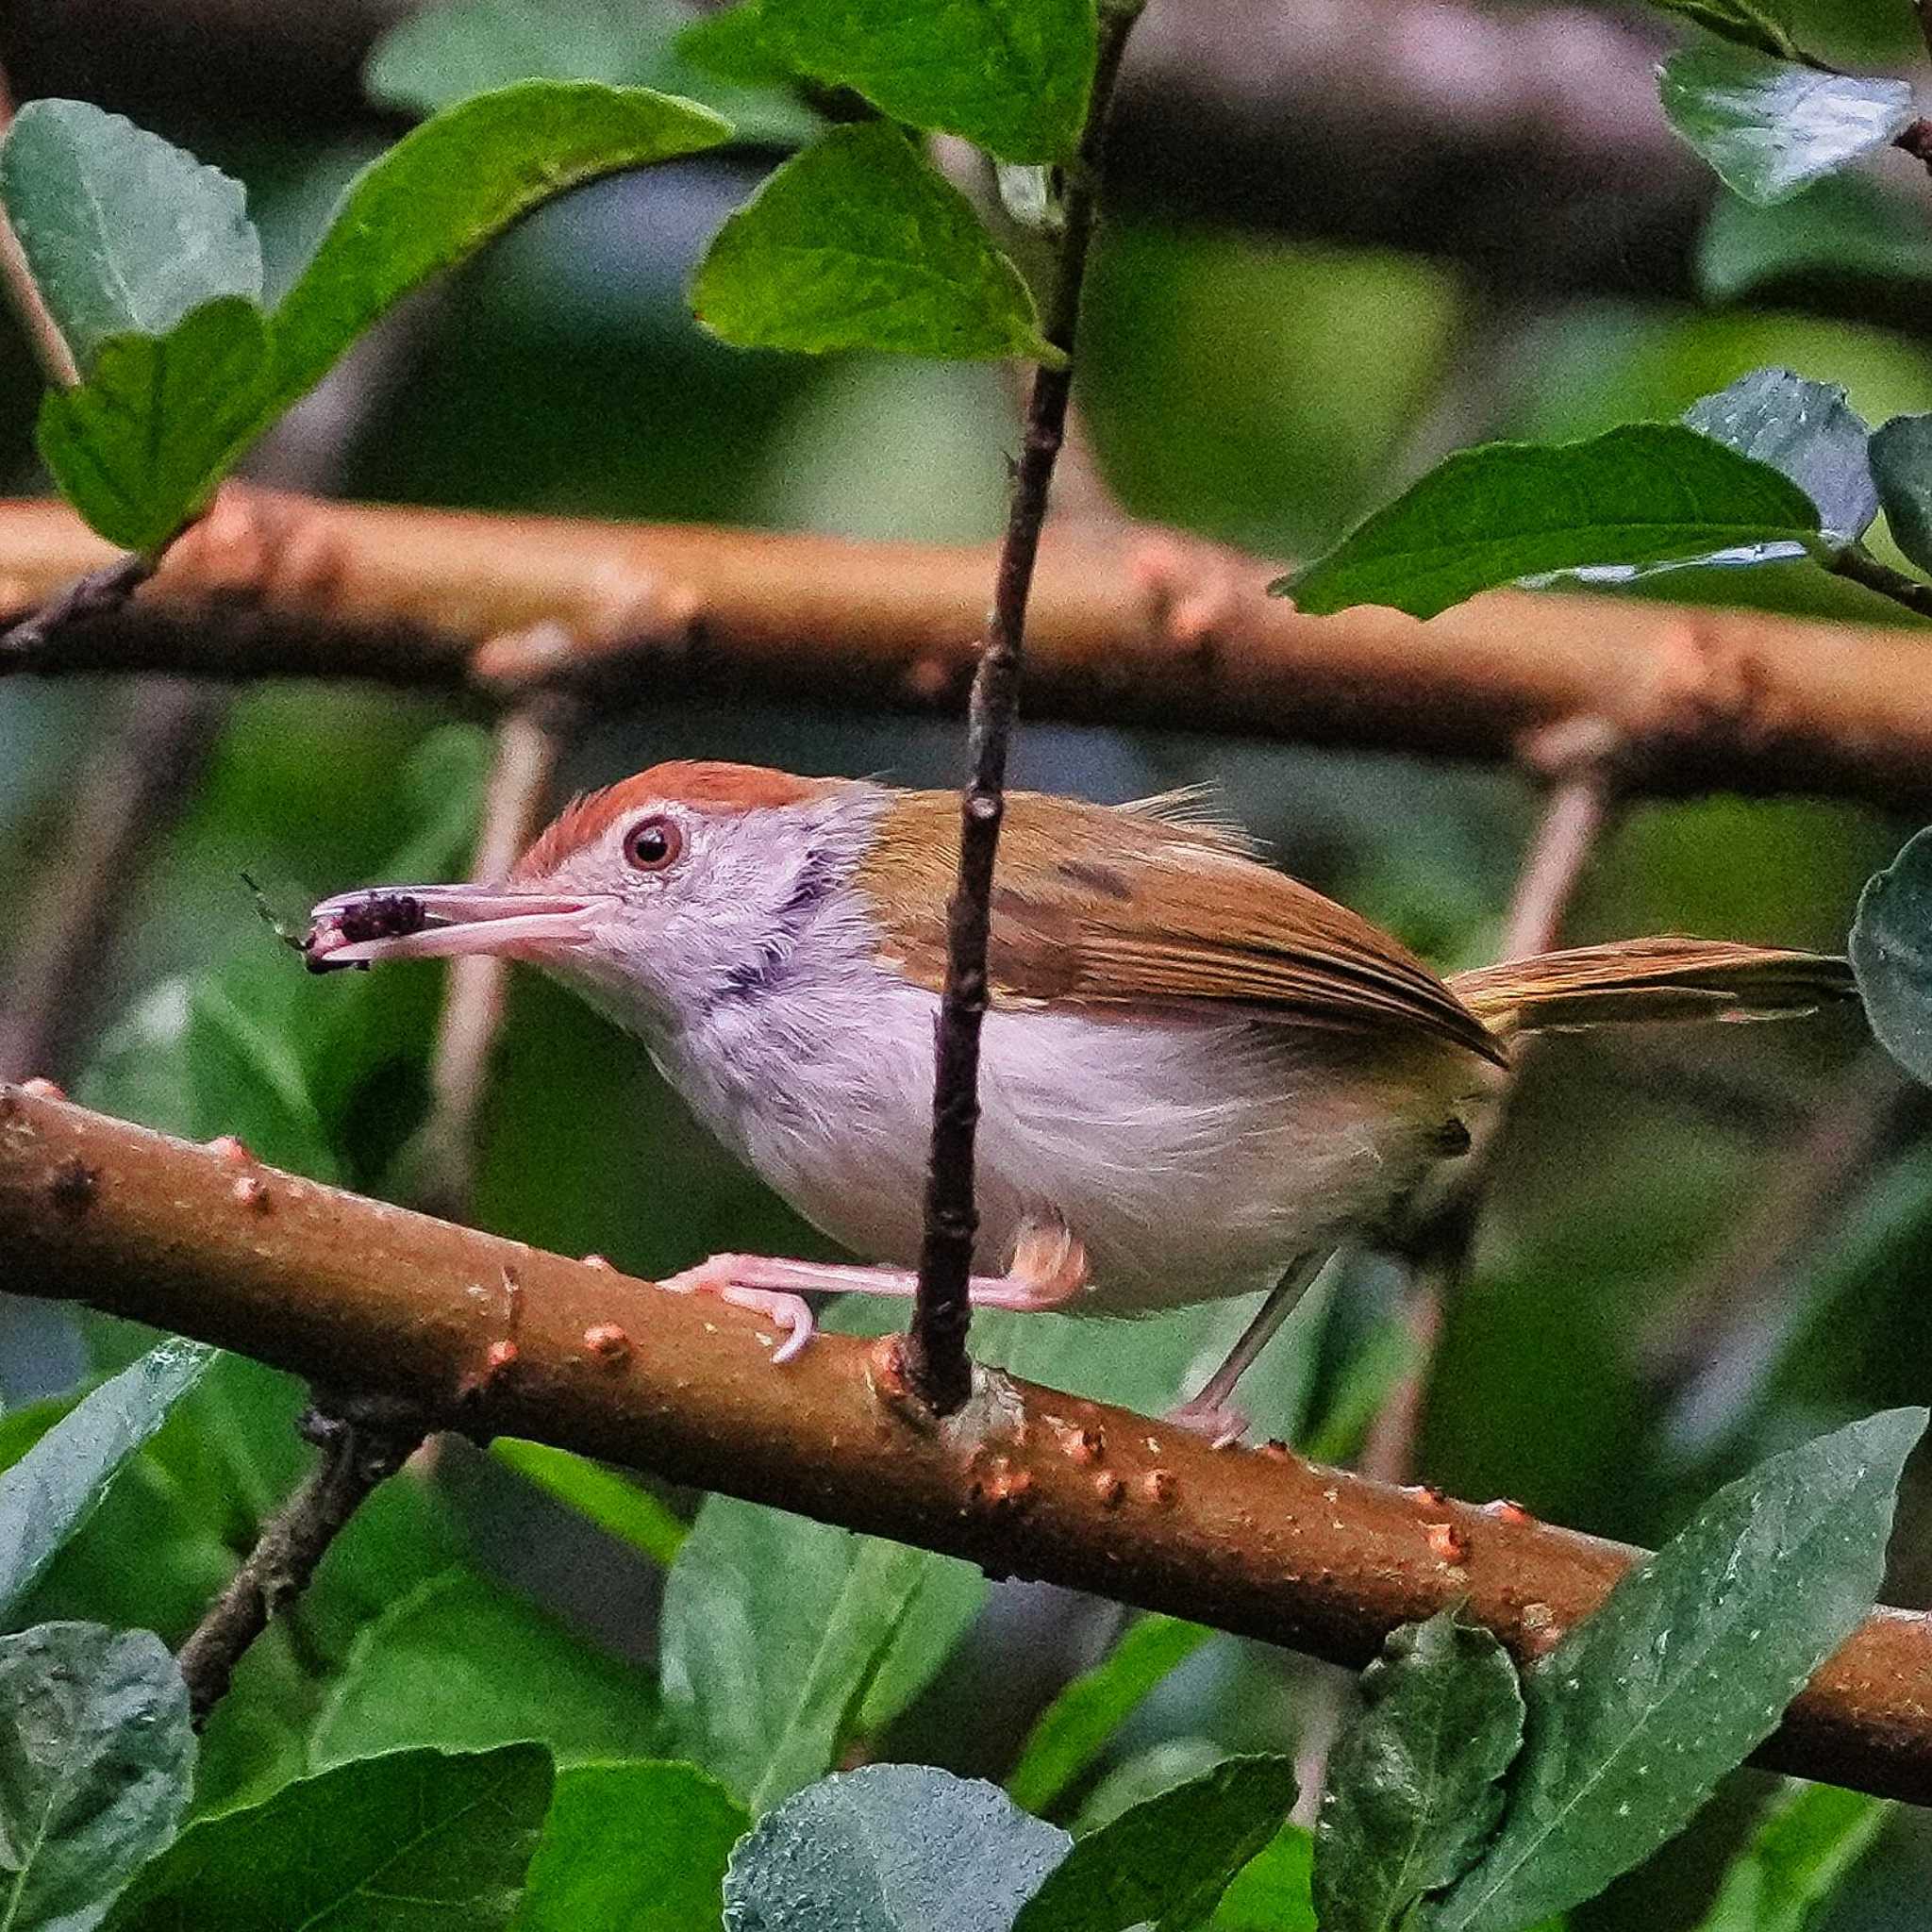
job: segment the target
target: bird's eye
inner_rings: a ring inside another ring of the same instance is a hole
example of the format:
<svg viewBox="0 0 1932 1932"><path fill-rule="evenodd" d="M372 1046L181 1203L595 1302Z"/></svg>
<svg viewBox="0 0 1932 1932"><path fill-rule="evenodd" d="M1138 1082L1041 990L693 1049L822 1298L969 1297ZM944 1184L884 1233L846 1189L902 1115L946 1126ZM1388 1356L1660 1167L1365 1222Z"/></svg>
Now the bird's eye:
<svg viewBox="0 0 1932 1932"><path fill-rule="evenodd" d="M641 820L626 835L624 849L626 861L641 872L661 872L675 862L682 849L682 835L675 822L659 815Z"/></svg>

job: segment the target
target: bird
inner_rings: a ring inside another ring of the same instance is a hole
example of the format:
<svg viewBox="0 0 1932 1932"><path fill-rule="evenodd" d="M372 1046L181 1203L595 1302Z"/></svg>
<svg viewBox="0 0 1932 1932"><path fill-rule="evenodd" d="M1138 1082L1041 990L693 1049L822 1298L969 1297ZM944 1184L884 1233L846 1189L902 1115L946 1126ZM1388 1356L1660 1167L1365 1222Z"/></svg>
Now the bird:
<svg viewBox="0 0 1932 1932"><path fill-rule="evenodd" d="M1267 1289L1259 1313L1177 1419L1224 1441L1241 1433L1235 1385L1331 1254L1346 1243L1390 1237L1467 1151L1527 1035L1626 1021L1779 1017L1854 994L1846 961L1807 952L1672 936L1586 945L1442 976L1372 922L1265 862L1256 843L1185 792L1117 807L1017 791L1006 795L991 905L976 1155L975 1306L1130 1316ZM662 763L570 803L499 881L367 887L318 904L301 946L313 971L476 953L526 961L559 979L635 1037L704 1126L858 1263L717 1255L658 1284L676 1292L712 1292L774 1324L774 1362L791 1360L812 1337L811 1291L913 1292L932 1103L935 1038L960 824L958 794L691 758Z"/></svg>

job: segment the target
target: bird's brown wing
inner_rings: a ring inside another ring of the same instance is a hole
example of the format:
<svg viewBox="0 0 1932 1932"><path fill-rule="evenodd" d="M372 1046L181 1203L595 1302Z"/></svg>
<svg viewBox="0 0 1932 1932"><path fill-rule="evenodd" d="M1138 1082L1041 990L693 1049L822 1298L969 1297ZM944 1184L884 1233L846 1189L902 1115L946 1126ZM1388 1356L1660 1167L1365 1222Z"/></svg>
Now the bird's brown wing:
<svg viewBox="0 0 1932 1932"><path fill-rule="evenodd" d="M1427 967L1369 921L1255 859L1215 828L1174 823L1151 812L1014 792L1008 795L993 897L989 964L992 1002L1008 1008L1054 1003L1104 1008L1158 1004L1239 1008L1256 1017L1329 1026L1417 1028L1500 1063L1504 1051L1487 1027ZM856 881L876 907L891 958L915 982L938 990L945 969L944 912L957 860L958 804L952 793L903 792L896 796Z"/></svg>

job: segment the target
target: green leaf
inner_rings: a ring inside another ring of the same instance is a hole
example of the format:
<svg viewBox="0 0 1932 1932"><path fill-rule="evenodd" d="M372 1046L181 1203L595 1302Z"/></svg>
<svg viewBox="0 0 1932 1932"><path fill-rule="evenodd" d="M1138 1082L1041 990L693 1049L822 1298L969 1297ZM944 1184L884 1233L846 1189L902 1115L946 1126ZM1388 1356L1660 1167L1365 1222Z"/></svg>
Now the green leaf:
<svg viewBox="0 0 1932 1932"><path fill-rule="evenodd" d="M960 135L1005 160L1025 162L1065 161L1078 144L1093 79L1097 34L1096 0L959 0L944 7L906 7L901 0L759 0L758 20L767 42L781 47L798 70L823 82L854 88L893 120Z"/></svg>
<svg viewBox="0 0 1932 1932"><path fill-rule="evenodd" d="M1654 0L1661 9L1692 22L1729 42L1786 60L1800 58L1800 50L1783 25L1745 0Z"/></svg>
<svg viewBox="0 0 1932 1932"><path fill-rule="evenodd" d="M1868 451L1871 430L1850 407L1842 386L1813 381L1786 369L1769 368L1751 372L1720 391L1701 398L1683 416L1686 425L1779 471L1805 491L1816 507L1824 534L1833 542L1849 542L1861 535L1876 516L1879 502Z"/></svg>
<svg viewBox="0 0 1932 1932"><path fill-rule="evenodd" d="M623 1928L623 1932L715 1932L720 1923L724 1874L733 1846L751 1825L750 1815L719 1785L694 1765L662 1760L581 1766L559 1774L514 1932L590 1932L590 1928Z"/></svg>
<svg viewBox="0 0 1932 1932"><path fill-rule="evenodd" d="M1361 1677L1362 1708L1336 1744L1316 1837L1314 1896L1323 1932L1397 1932L1417 1899L1453 1884L1479 1857L1504 1807L1501 1779L1522 1746L1524 1705L1513 1662L1491 1632L1459 1624L1446 1609L1424 1623L1397 1629Z"/></svg>
<svg viewBox="0 0 1932 1932"><path fill-rule="evenodd" d="M1173 1789L1209 1773L1233 1754L1212 1739L1197 1735L1180 1735L1164 1739L1131 1755L1108 1772L1081 1805L1074 1825L1076 1835L1086 1836L1112 1823L1130 1810Z"/></svg>
<svg viewBox="0 0 1932 1932"><path fill-rule="evenodd" d="M40 451L63 492L99 535L130 550L157 553L205 506L225 471L261 425L268 393L267 341L262 314L245 298L225 297L195 308L167 335L119 334L101 342L90 375L78 389L48 391L42 400L37 429Z"/></svg>
<svg viewBox="0 0 1932 1932"><path fill-rule="evenodd" d="M678 49L685 58L714 76L749 85L772 87L790 86L796 77L788 57L774 44L758 0L742 0L740 5L722 7L698 18L679 37Z"/></svg>
<svg viewBox="0 0 1932 1932"><path fill-rule="evenodd" d="M1697 1932L1806 1932L1849 1871L1869 1849L1895 1808L1889 1802L1825 1785L1794 1783L1729 1867L1717 1897Z"/></svg>
<svg viewBox="0 0 1932 1932"><path fill-rule="evenodd" d="M689 1532L688 1525L641 1484L583 1457L536 1441L499 1437L491 1443L491 1455L557 1499L661 1566L670 1567Z"/></svg>
<svg viewBox="0 0 1932 1932"><path fill-rule="evenodd" d="M766 1816L734 1851L724 1885L726 1932L1011 1932L1016 1913L1070 1849L1067 1834L1023 1812L995 1786L924 1767L879 1764L810 1785Z"/></svg>
<svg viewBox="0 0 1932 1932"><path fill-rule="evenodd" d="M541 1741L563 1762L658 1754L662 1728L648 1680L638 1671L594 1648L553 1617L482 1578L460 1570L434 1579L395 1603L359 1636L311 1740L310 1759L318 1768L408 1745L472 1750L514 1741Z"/></svg>
<svg viewBox="0 0 1932 1932"><path fill-rule="evenodd" d="M682 39L705 19L681 0L459 0L406 16L379 41L365 67L365 85L374 98L430 113L514 82L536 79L593 81L614 86L641 86L699 102L731 121L737 139L770 145L797 145L821 128L822 119L788 91L764 84L749 86L717 76L686 53Z"/></svg>
<svg viewBox="0 0 1932 1932"><path fill-rule="evenodd" d="M185 1340L169 1340L86 1396L0 1477L0 1623L10 1617L62 1546L82 1528L129 1458L159 1427L176 1402L195 1385L216 1356L214 1349Z"/></svg>
<svg viewBox="0 0 1932 1932"><path fill-rule="evenodd" d="M1824 275L1840 283L1854 276L1917 283L1932 279L1932 241L1920 208L1899 190L1857 172L1830 175L1797 195L1767 208L1757 206L1725 191L1714 202L1698 242L1697 275L1702 291L1714 302L1730 302L1753 291Z"/></svg>
<svg viewBox="0 0 1932 1932"><path fill-rule="evenodd" d="M1932 1086L1932 827L1908 840L1890 866L1872 876L1861 892L1848 947L1853 970L1874 1035L1900 1065L1919 1080Z"/></svg>
<svg viewBox="0 0 1932 1932"><path fill-rule="evenodd" d="M1017 267L995 248L967 199L931 167L896 127L873 124L838 129L781 166L723 226L699 269L691 291L695 313L705 327L734 345L818 353L857 349L974 360L1020 356L1057 363L1059 354L1041 337L1033 302Z"/></svg>
<svg viewBox="0 0 1932 1932"><path fill-rule="evenodd" d="M1665 114L1674 129L1701 154L1729 188L1754 204L1775 204L1894 139L1916 116L1908 82L1834 74L1736 46L1710 43L1682 50L1666 62L1658 81Z"/></svg>
<svg viewBox="0 0 1932 1932"><path fill-rule="evenodd" d="M659 1631L664 1706L680 1747L762 1809L829 1767L853 1731L880 1727L920 1690L941 1662L984 1601L985 1580L968 1565L727 1498L711 1497L703 1506L667 1582Z"/></svg>
<svg viewBox="0 0 1932 1932"><path fill-rule="evenodd" d="M1284 1826L1270 1842L1232 1881L1208 1924L1208 1932L1319 1932L1311 1896L1312 1834L1293 1824Z"/></svg>
<svg viewBox="0 0 1932 1932"><path fill-rule="evenodd" d="M420 1932L438 1926L482 1932L509 1925L552 1793L552 1760L541 1747L525 1744L466 1756L421 1749L367 1758L287 1785L263 1803L195 1823L130 1889L108 1921L112 1932L248 1932L262 1927L341 1928L343 1932Z"/></svg>
<svg viewBox="0 0 1932 1932"><path fill-rule="evenodd" d="M1233 1878L1279 1831L1297 1794L1292 1761L1285 1757L1230 1757L1203 1775L1146 1801L1078 1841L1014 1920L1013 1932L1121 1932L1151 1921L1159 1932L1182 1932L1208 1916Z"/></svg>
<svg viewBox="0 0 1932 1932"><path fill-rule="evenodd" d="M382 313L429 276L453 266L542 203L572 187L622 171L713 147L730 139L730 125L703 108L643 89L614 89L589 83L537 80L471 99L423 125L361 172L351 184L317 250L274 313L275 413L300 398Z"/></svg>
<svg viewBox="0 0 1932 1932"><path fill-rule="evenodd" d="M42 98L22 107L0 150L0 193L38 287L84 374L92 374L106 341L130 334L167 337L196 308L224 296L258 301L263 285L259 239L246 217L242 185L125 119L80 101Z"/></svg>
<svg viewBox="0 0 1932 1932"><path fill-rule="evenodd" d="M1925 1410L1889 1410L1771 1458L1712 1496L1675 1539L1623 1577L1605 1604L1524 1674L1527 1730L1502 1825L1485 1858L1452 1890L1432 1923L1435 1932L1508 1932L1591 1897L1679 1830L1718 1781L1774 1729L1790 1701L1870 1609L1879 1587L1900 1469L1926 1424Z"/></svg>
<svg viewBox="0 0 1932 1932"><path fill-rule="evenodd" d="M1008 1792L1024 1808L1041 1815L1097 1760L1124 1720L1167 1675L1213 1634L1205 1626L1149 1612L1131 1622L1103 1661L1069 1682L1038 1719L1007 1782Z"/></svg>
<svg viewBox="0 0 1932 1932"><path fill-rule="evenodd" d="M1783 475L1681 425L1635 423L1583 441L1556 445L1497 443L1456 454L1367 520L1323 558L1269 587L1276 593L1291 593L1303 611L1326 614L1361 603L1391 606L1424 619L1481 591L1532 576L1605 565L1628 566L1699 558L1749 546L1807 543L1818 535L1817 510L1807 495Z"/></svg>
<svg viewBox="0 0 1932 1932"><path fill-rule="evenodd" d="M1932 415L1903 415L1892 418L1871 435L1869 461L1891 536L1900 550L1923 569L1932 569Z"/></svg>
<svg viewBox="0 0 1932 1932"><path fill-rule="evenodd" d="M0 1639L0 1926L44 1932L84 1932L98 1924L123 1885L172 1840L189 1800L194 1755L185 1684L170 1653L150 1631L115 1632L96 1624L59 1622Z"/></svg>
<svg viewBox="0 0 1932 1932"><path fill-rule="evenodd" d="M270 1017L242 1004L222 974L214 973L193 982L172 978L152 991L108 1034L77 1091L88 1105L195 1141L231 1133L270 1164L326 1181L341 1179L339 1165L293 1044Z"/></svg>

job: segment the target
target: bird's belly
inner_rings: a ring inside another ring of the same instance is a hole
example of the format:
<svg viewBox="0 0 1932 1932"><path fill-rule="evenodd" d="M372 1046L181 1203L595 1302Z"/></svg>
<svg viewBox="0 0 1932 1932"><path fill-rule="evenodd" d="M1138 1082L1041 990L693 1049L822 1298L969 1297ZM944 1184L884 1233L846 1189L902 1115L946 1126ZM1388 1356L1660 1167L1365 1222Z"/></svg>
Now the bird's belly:
<svg viewBox="0 0 1932 1932"><path fill-rule="evenodd" d="M983 1035L976 1183L981 1223L975 1267L1001 1272L1027 1217L1057 1213L1087 1246L1094 1286L1082 1307L1125 1314L1253 1290L1307 1252L1380 1224L1442 1156L1442 1127L1484 1086L1484 1069L1466 1053L1425 1041L1402 1053L1369 1052L1360 1034L1314 1027L1292 1033L1239 1021L1120 1020L1056 1012L990 1013ZM930 1107L934 1000L911 988L851 1051L808 1050L799 1037L763 1060L759 1077L724 1092L691 1081L671 1055L662 1063L699 1114L810 1222L861 1258L911 1266L918 1257Z"/></svg>

